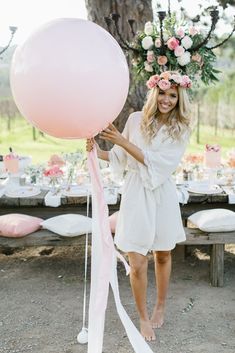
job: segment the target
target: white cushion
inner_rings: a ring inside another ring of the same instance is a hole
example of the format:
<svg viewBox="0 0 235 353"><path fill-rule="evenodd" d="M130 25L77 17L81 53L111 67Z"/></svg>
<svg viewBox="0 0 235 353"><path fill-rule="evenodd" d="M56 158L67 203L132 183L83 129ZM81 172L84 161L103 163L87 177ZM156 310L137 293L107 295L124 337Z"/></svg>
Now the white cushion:
<svg viewBox="0 0 235 353"><path fill-rule="evenodd" d="M66 236L71 237L78 236L84 234L86 234L86 232L91 233L92 229L92 218L77 214L64 214L66 215L61 215L49 218L41 223L41 226L45 229L49 230L62 236Z"/></svg>
<svg viewBox="0 0 235 353"><path fill-rule="evenodd" d="M235 212L225 209L210 209L212 210L207 210L199 211L191 215L188 219L196 226L203 231L208 232L213 232L234 231L235 229Z"/></svg>

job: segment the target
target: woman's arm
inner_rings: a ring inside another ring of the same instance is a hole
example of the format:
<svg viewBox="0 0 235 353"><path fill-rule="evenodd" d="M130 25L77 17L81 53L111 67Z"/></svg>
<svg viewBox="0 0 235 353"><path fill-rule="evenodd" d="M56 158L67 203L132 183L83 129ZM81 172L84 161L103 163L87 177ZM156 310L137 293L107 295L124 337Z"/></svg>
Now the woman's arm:
<svg viewBox="0 0 235 353"><path fill-rule="evenodd" d="M116 128L113 124L109 124L108 128L101 132L100 134L100 138L111 142L114 144L118 145L124 149L134 158L141 163L144 164L144 155L141 150L136 145L132 143L121 134ZM107 150L102 152L107 152L108 154Z"/></svg>

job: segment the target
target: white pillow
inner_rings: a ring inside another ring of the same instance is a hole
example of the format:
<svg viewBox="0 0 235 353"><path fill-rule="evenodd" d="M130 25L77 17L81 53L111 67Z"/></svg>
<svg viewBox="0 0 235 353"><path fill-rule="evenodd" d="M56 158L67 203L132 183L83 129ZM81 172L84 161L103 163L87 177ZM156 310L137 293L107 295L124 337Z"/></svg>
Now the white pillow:
<svg viewBox="0 0 235 353"><path fill-rule="evenodd" d="M196 226L203 231L209 232L213 232L234 231L235 229L235 212L225 209L210 209L212 210L207 210L199 211L191 215L188 219Z"/></svg>
<svg viewBox="0 0 235 353"><path fill-rule="evenodd" d="M64 214L66 215L61 215L49 218L41 223L41 226L45 229L49 230L62 236L74 237L79 235L86 234L86 232L91 233L92 229L92 218L77 214Z"/></svg>

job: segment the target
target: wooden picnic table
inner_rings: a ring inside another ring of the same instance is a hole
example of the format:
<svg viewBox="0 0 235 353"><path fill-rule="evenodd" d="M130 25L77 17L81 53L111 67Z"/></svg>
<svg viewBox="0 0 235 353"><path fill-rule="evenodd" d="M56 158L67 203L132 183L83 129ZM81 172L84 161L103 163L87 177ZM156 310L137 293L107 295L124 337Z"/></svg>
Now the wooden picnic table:
<svg viewBox="0 0 235 353"><path fill-rule="evenodd" d="M191 214L201 210L216 208L225 208L235 211L235 204L228 204L228 197L225 193L209 195L192 193L189 193L189 198L187 204L180 205L182 217L184 223L186 235L186 241L179 244L184 254L186 248L181 245L209 245L211 249L210 264L210 278L212 286L223 286L224 280L224 248L225 244L235 243L235 232L221 233L213 233L201 232L200 230L187 228L187 219ZM87 215L87 197L61 197L61 205L58 207L49 207L45 205L44 197L48 191L43 191L36 196L21 198L6 197L4 194L0 199L0 215L12 213L21 213L39 217L45 219L55 216L67 213L75 213ZM17 239L0 237L0 247L8 249L20 246L58 245L68 245L75 244L81 237L65 238L46 230L40 230L23 238ZM110 215L119 209L121 196L119 194L117 203L113 205L108 205ZM91 207L91 200L89 200L89 216L92 216Z"/></svg>
<svg viewBox="0 0 235 353"><path fill-rule="evenodd" d="M86 215L87 209L87 197L69 197L61 196L61 205L58 207L49 207L45 205L44 197L48 191L43 191L36 196L21 198L6 197L4 194L0 199L0 215L11 213L21 213L39 217L46 219L50 217L66 213L77 213ZM228 197L225 193L208 195L203 194L189 193L189 199L187 203L183 205L180 205L182 217L184 221L193 213L202 210L216 208L226 208L235 211L235 204L228 204ZM120 203L120 195L116 204L108 206L110 213L112 213L119 209ZM89 215L91 216L91 203L90 201Z"/></svg>

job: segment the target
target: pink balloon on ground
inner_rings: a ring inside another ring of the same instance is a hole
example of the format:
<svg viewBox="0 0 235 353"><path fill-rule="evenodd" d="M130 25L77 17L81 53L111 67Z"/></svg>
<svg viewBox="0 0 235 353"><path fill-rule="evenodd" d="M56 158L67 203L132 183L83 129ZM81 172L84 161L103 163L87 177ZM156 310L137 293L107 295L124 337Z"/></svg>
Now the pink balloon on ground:
<svg viewBox="0 0 235 353"><path fill-rule="evenodd" d="M120 47L116 41L106 30L92 22L80 19L66 18L55 20L45 24L36 31L20 46L15 51L12 61L10 77L11 87L14 99L22 115L38 129L53 136L61 138L86 138L94 136L116 118L122 109L128 95L129 83L129 73L126 59Z"/></svg>

